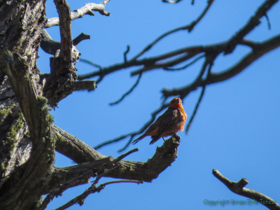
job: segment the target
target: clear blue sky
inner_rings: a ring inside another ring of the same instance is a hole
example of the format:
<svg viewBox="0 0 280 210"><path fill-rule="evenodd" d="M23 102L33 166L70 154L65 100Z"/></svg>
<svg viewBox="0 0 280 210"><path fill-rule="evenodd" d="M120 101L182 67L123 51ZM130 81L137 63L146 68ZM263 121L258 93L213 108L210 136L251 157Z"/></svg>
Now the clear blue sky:
<svg viewBox="0 0 280 210"><path fill-rule="evenodd" d="M81 209L125 209L213 209L267 209L260 204L240 205L211 206L203 204L203 200L239 200L246 201L247 198L234 194L212 175L212 169L217 169L230 180L239 181L243 176L250 182L246 187L262 192L280 203L279 159L280 137L280 102L279 97L280 59L280 49L276 49L249 66L245 71L228 81L212 85L206 88L205 95L188 135L183 132L177 133L182 137L176 161L151 183L138 184L122 184L110 185L100 192L89 196L82 207L75 205L70 210ZM119 105L109 107L109 103L116 100L133 85L137 78L129 76L132 69L125 69L107 76L93 92L82 91L74 93L59 103L59 108L52 112L54 116L55 124L93 147L105 141L138 129L150 119L150 113L160 106L160 90L165 87L170 89L183 86L191 82L197 76L202 61L184 71L168 72L158 69L144 74L138 87ZM127 57L132 57L161 34L171 29L187 24L196 19L206 5L206 1L196 1L193 6L186 0L176 4L166 4L158 0L129 1L125 0L110 0L105 9L111 13L110 18L95 12L95 16L86 16L73 22L72 26L73 38L83 32L91 35L91 39L83 41L78 46L82 58L87 59L106 67L123 61L123 53L129 44L131 49ZM217 0L204 18L191 33L184 31L173 35L163 40L143 57L153 56L186 46L212 44L227 40L247 22L264 0L245 1L241 0ZM269 31L265 17L261 19L262 23L252 32L245 37L249 40L262 41L280 33L280 3L277 3L268 13L272 27ZM224 71L251 49L244 47L238 47L233 54L218 57L213 67L214 72ZM128 160L145 161L153 155L157 146L163 145L161 139L155 145L149 145L150 138L146 138L136 145L139 151L127 157ZM65 191L62 197L56 198L49 205L47 209L57 208L84 191L90 184ZM191 115L200 93L200 89L190 94L183 102L187 115ZM116 151L126 145L128 138L120 142L100 149L101 153L116 157L121 155ZM42 72L49 72L49 57L41 49L39 53L38 66ZM84 74L97 69L79 61L77 65L78 74ZM55 164L62 167L74 164L69 159L57 154ZM53 1L47 1L47 18L56 17L57 13ZM83 6L87 1L69 1L72 11ZM60 41L58 26L47 30L54 39ZM108 178L102 178L99 183L107 182ZM128 149L135 148L131 145Z"/></svg>

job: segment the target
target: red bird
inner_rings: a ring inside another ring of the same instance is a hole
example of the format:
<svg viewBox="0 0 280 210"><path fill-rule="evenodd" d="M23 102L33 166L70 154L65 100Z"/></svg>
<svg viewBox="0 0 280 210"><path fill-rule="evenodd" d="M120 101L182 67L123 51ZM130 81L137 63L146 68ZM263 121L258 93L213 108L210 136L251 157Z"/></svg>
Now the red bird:
<svg viewBox="0 0 280 210"><path fill-rule="evenodd" d="M172 135L180 131L180 130L184 130L184 126L187 118L187 114L186 114L182 105L182 100L176 97L171 100L171 101L167 110L160 116L157 119L145 132L145 133L131 143L135 144L142 139L147 136L151 136L153 140L149 143L152 144L162 137L164 137Z"/></svg>

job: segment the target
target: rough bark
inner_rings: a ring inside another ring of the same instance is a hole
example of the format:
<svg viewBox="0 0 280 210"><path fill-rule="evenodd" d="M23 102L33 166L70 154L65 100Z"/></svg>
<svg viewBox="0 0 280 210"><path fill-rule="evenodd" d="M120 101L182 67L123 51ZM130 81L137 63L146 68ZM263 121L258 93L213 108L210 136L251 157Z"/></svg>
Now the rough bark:
<svg viewBox="0 0 280 210"><path fill-rule="evenodd" d="M54 0L60 17L48 21L48 27L60 24L61 42L53 42L44 31L47 21L45 17L45 1L18 1L12 0L10 1L0 1L0 149L1 176L0 181L0 209L14 210L29 209L44 209L53 197L59 195L65 190L71 187L87 183L90 178L104 176L116 178L139 180L150 182L175 161L179 144L179 136L174 136L165 142L162 147L157 148L154 155L146 162L122 161L126 154L116 159L102 155L82 141L52 124L52 117L49 112L49 106L55 107L58 102L76 90L86 89L91 90L97 87L95 81L77 81L76 69L74 63L79 58L79 51L72 45L88 37L84 35L72 41L71 28L71 21L86 14L91 14L91 10L98 11L105 16L111 14L104 11L105 6L110 0L105 0L99 4L89 4L79 10L71 13L66 1L62 0ZM242 69L261 56L279 46L279 35L264 43L254 44L252 52L239 63L239 65L219 74L212 74L205 80L199 80L196 86L185 87L179 94L185 95L193 89L230 78L236 73L236 69ZM38 50L42 37L44 50L48 50L55 56L51 58L51 67L50 74L41 75L36 65L36 60L38 56ZM70 167L58 168L53 163L55 150L79 164ZM251 43L241 40L250 28L243 31L232 38L231 45L227 45L226 53L232 51L239 42L246 45ZM131 60L122 65L116 66L103 72L108 73L133 65L143 64L138 60ZM277 0L267 1L271 7ZM166 96L173 91L166 91L162 93ZM48 195L42 204L42 195ZM54 48L49 48L50 41L54 44ZM254 28L259 22L254 21ZM205 11L210 7L212 0L209 4ZM154 118L159 111L153 114ZM101 76L100 70L97 75ZM132 136L137 134L132 132Z"/></svg>

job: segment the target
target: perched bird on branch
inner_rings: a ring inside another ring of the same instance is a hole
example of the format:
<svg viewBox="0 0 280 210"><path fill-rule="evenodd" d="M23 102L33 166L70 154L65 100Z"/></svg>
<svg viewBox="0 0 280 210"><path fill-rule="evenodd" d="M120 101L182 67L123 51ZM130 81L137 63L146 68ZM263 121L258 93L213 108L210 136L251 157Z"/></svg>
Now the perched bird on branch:
<svg viewBox="0 0 280 210"><path fill-rule="evenodd" d="M176 97L171 100L171 101L168 108L162 115L158 117L154 123L145 131L145 133L131 143L135 144L142 139L147 136L151 136L153 140L149 143L152 144L162 137L162 138L168 136L173 135L180 131L180 130L184 130L184 126L187 118L187 114L186 114L182 105L182 100Z"/></svg>

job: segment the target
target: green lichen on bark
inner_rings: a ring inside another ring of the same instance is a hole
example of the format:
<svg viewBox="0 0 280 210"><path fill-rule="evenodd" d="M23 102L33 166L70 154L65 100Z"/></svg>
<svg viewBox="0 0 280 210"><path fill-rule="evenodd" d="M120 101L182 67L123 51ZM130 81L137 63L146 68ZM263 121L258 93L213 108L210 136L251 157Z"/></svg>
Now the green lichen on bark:
<svg viewBox="0 0 280 210"><path fill-rule="evenodd" d="M43 96L39 96L37 99L37 102L38 106L42 107L43 108L46 104L47 106L48 99L47 98Z"/></svg>
<svg viewBox="0 0 280 210"><path fill-rule="evenodd" d="M4 75L5 72L9 69L8 64L9 62L13 60L13 55L11 51L10 51L6 48L2 48L0 51L0 74Z"/></svg>
<svg viewBox="0 0 280 210"><path fill-rule="evenodd" d="M1 171L2 173L5 172L7 168L5 163L3 161L1 164Z"/></svg>
<svg viewBox="0 0 280 210"><path fill-rule="evenodd" d="M46 104L48 103L48 99L46 97L42 96L41 96L37 98L37 103L39 107L42 107L42 111L43 111L46 117L46 122L49 124L51 124L54 120L53 116L48 112L52 109Z"/></svg>
<svg viewBox="0 0 280 210"><path fill-rule="evenodd" d="M21 129L25 126L24 123L24 119L22 113L20 113L17 118L12 124L10 127L10 129L7 133L5 138L2 140L1 141L2 145L5 146L5 152L12 154L12 152L14 148L16 143L19 139L19 133ZM5 159L3 159L0 168L1 166L1 169L2 175L7 168L7 163ZM10 108L6 107L6 112L11 113L11 110L13 106L8 107ZM1 110L3 114L5 110Z"/></svg>
<svg viewBox="0 0 280 210"><path fill-rule="evenodd" d="M24 122L22 113L20 113L18 117L12 125L10 131L7 133L6 138L7 139L3 140L3 145L9 145L9 151L11 151L14 147L15 142L18 140L18 134L21 128L22 129L24 126Z"/></svg>
<svg viewBox="0 0 280 210"><path fill-rule="evenodd" d="M42 109L46 116L46 121L49 125L50 124L54 122L54 117L48 112L52 109L47 105L46 105L42 108L44 109Z"/></svg>
<svg viewBox="0 0 280 210"><path fill-rule="evenodd" d="M12 109L16 106L15 104L11 104L10 106L3 107L2 111L1 109L0 112L0 124L3 122L6 117L10 114L12 114Z"/></svg>

